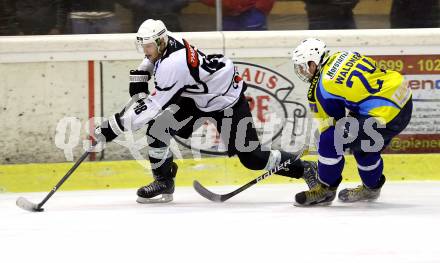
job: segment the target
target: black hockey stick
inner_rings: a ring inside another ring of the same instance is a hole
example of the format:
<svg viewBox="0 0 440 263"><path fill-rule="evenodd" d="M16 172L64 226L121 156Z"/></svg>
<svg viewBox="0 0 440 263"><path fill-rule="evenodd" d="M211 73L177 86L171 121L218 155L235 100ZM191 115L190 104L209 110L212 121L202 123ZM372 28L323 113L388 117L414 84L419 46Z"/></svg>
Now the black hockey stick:
<svg viewBox="0 0 440 263"><path fill-rule="evenodd" d="M85 152L76 162L73 166L59 182L58 182L41 202L37 204L33 203L25 198L23 197L19 197L16 201L16 205L21 208L28 211L35 212L41 212L45 210L42 207L48 200L70 176L77 168L87 157L91 151L91 150L94 146L90 149L90 150Z"/></svg>
<svg viewBox="0 0 440 263"><path fill-rule="evenodd" d="M196 180L193 181L193 186L196 191L202 196L211 201L216 202L223 202L233 197L239 193L245 190L263 180L282 169L283 169L289 164L297 160L305 153L305 149L302 149L298 155L293 159L288 159L282 163L281 163L276 167L266 172L260 176L251 181L237 189L232 192L225 194L217 194L210 191L202 185Z"/></svg>
<svg viewBox="0 0 440 263"><path fill-rule="evenodd" d="M94 141L88 151L84 152L83 154L76 162L73 166L66 174L53 188L49 193L40 203L36 204L31 202L23 197L19 197L16 201L16 205L21 208L28 211L35 212L41 212L45 210L42 207L48 200L62 185L70 176L77 168L87 157L98 144L96 141ZM131 106L135 102L136 102L139 97L133 96L126 106L124 107L123 111Z"/></svg>

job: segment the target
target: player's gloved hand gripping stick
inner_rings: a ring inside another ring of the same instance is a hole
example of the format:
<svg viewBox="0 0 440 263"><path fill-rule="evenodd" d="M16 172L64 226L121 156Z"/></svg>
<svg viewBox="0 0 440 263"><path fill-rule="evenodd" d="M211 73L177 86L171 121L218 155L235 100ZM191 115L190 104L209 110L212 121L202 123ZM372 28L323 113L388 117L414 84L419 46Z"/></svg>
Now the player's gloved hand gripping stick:
<svg viewBox="0 0 440 263"><path fill-rule="evenodd" d="M44 211L43 206L48 200L61 186L87 157L97 144L98 143L94 142L90 149L84 153L76 162L73 166L66 174L52 189L47 195L40 203L36 204L23 197L19 197L16 202L17 206L25 210L33 212L39 212ZM114 115L118 117L122 115L125 109L130 107L134 103L141 97L147 96L149 94L148 85L148 80L151 78L149 72L145 71L137 70L130 70L130 79L129 90L131 98L122 112ZM98 128L100 135L98 135L95 129L95 139L102 142L106 141L108 142L115 138L117 135L109 133L109 129L103 129ZM109 122L107 121L101 125L104 128L109 128Z"/></svg>
<svg viewBox="0 0 440 263"><path fill-rule="evenodd" d="M98 126L95 130L94 138L97 139L93 143L91 147L85 152L82 155L76 162L73 166L59 182L53 188L45 198L40 203L36 204L31 202L23 197L19 197L16 202L17 206L25 210L33 212L40 212L44 210L42 207L47 201L59 188L70 176L95 148L100 142L110 142L118 136L112 132L110 127L109 120L105 120L100 126ZM130 107L138 98L137 94L131 98L126 107ZM113 117L113 119L118 118L121 113L116 113ZM122 112L126 109L124 108Z"/></svg>

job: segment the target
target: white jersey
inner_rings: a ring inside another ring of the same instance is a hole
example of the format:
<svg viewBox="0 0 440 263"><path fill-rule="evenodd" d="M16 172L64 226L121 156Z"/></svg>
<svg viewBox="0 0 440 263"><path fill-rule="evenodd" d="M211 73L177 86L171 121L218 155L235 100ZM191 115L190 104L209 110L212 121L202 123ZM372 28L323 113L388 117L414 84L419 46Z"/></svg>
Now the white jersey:
<svg viewBox="0 0 440 263"><path fill-rule="evenodd" d="M155 84L155 90L148 97L144 98L133 105L120 117L123 122L128 124L127 121L131 124L131 128L125 127L129 129L138 129L153 119L164 109L169 105L175 102L179 96L191 98L200 110L206 112L220 111L233 106L238 100L241 94L243 86L243 82L238 73L231 60L221 55L206 55L192 46L184 39L177 39L169 36L168 46L162 57L153 65L146 57L137 69L149 71L154 76Z"/></svg>

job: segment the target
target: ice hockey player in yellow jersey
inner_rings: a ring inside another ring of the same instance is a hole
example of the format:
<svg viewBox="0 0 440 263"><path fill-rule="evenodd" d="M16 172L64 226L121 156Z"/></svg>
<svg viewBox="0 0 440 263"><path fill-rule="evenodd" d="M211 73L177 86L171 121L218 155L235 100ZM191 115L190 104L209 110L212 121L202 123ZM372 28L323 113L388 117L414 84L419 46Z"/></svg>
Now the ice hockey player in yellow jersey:
<svg viewBox="0 0 440 263"><path fill-rule="evenodd" d="M302 80L310 83L308 98L310 109L319 123L318 154L318 174L319 184L312 189L296 194L295 203L300 206L321 205L329 205L335 198L337 189L342 179L341 175L344 165L344 151L350 148L356 160L362 184L356 188L340 190L338 197L342 202L370 201L378 198L385 179L383 172L384 164L380 154L390 142L392 138L404 130L410 121L412 110L411 92L403 76L398 72L380 68L374 60L355 52L340 52L330 55L325 43L318 39L310 38L303 41L293 52L292 59L296 75Z"/></svg>

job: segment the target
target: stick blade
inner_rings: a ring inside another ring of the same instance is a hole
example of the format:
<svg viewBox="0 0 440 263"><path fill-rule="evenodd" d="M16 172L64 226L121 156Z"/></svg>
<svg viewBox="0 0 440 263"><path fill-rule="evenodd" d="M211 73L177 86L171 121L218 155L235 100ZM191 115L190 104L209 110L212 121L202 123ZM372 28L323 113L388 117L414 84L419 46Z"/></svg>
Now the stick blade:
<svg viewBox="0 0 440 263"><path fill-rule="evenodd" d="M44 211L44 209L39 207L38 205L31 202L25 198L23 197L19 197L16 201L16 205L21 208L28 211L33 212L40 212Z"/></svg>
<svg viewBox="0 0 440 263"><path fill-rule="evenodd" d="M193 181L193 186L196 191L202 196L211 201L216 202L222 202L225 200L222 200L222 196L214 193L210 191L203 186L196 180Z"/></svg>

